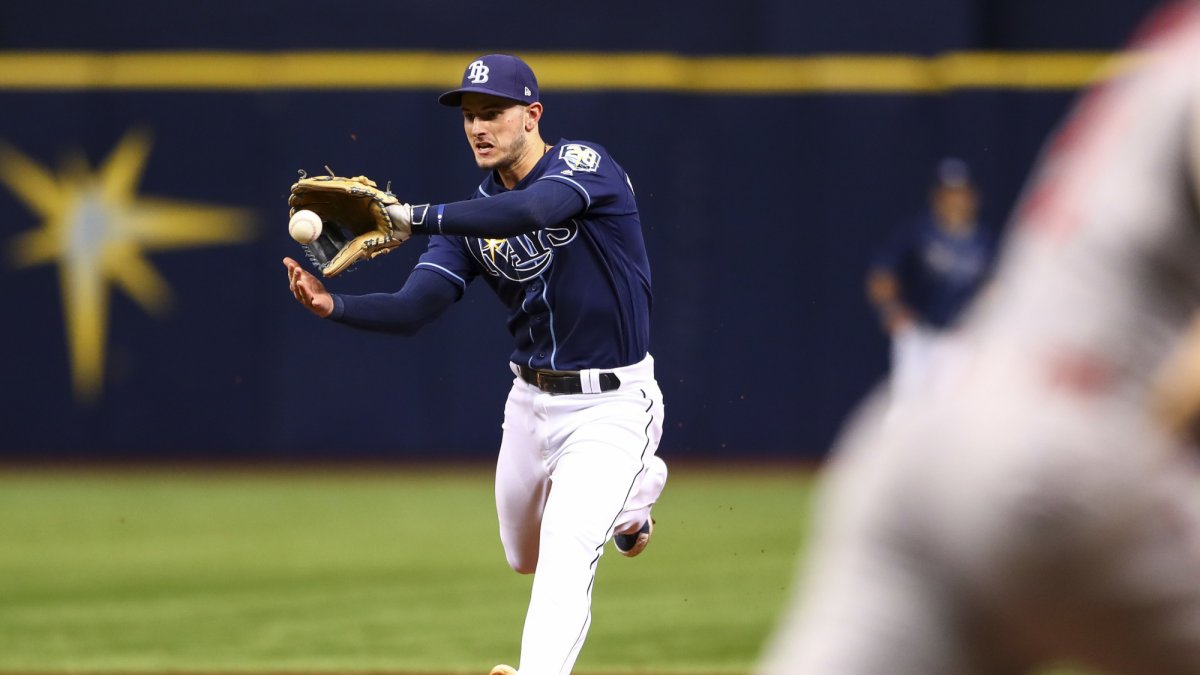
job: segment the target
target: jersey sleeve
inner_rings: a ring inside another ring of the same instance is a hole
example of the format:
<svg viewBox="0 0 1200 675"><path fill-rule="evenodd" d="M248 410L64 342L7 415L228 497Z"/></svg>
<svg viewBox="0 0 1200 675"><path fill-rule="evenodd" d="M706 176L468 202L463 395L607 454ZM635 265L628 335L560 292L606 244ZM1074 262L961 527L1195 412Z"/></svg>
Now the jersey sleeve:
<svg viewBox="0 0 1200 675"><path fill-rule="evenodd" d="M473 199L445 204L414 206L414 221L422 223L420 231L480 238L505 238L556 225L582 212L585 205L584 199L574 188L556 181L537 181L526 189L505 192L486 199Z"/></svg>
<svg viewBox="0 0 1200 675"><path fill-rule="evenodd" d="M630 213L636 211L632 185L625 172L608 154L604 147L584 141L563 141L552 149L556 156L538 181L555 181L568 185L582 196L585 202L585 211L600 214Z"/></svg>
<svg viewBox="0 0 1200 675"><path fill-rule="evenodd" d="M905 258L915 245L916 227L913 222L905 222L892 230L874 252L871 262L871 269L895 273L902 264Z"/></svg>
<svg viewBox="0 0 1200 675"><path fill-rule="evenodd" d="M435 319L460 297L458 286L446 278L434 272L416 268L409 276L402 288L395 293L375 293L363 295L333 294L334 308L329 318L334 321L365 330L403 335L413 335L422 327Z"/></svg>
<svg viewBox="0 0 1200 675"><path fill-rule="evenodd" d="M464 240L460 237L437 235L430 235L426 251L422 255L413 269L425 269L439 274L456 285L459 290L458 297L460 300L467 286L477 274L478 270L466 247Z"/></svg>

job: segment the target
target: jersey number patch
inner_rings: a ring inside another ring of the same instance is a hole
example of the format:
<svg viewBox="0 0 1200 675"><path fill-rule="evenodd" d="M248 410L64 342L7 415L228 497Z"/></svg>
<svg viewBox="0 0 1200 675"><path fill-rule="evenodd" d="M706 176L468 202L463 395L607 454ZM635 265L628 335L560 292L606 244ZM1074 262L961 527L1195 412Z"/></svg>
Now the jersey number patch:
<svg viewBox="0 0 1200 675"><path fill-rule="evenodd" d="M559 156L572 170L580 172L593 172L597 171L601 158L598 152L590 147L580 144L566 144L561 148Z"/></svg>

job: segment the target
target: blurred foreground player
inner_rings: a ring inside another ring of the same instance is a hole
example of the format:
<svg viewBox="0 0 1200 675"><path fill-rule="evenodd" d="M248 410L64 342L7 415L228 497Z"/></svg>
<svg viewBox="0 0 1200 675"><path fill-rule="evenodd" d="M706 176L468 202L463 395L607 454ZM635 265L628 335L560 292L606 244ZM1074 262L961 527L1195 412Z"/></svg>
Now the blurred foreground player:
<svg viewBox="0 0 1200 675"><path fill-rule="evenodd" d="M993 290L967 317L962 336L970 349L947 394L927 393L916 411L896 424L880 425L877 405L869 405L846 435L827 481L804 586L759 667L762 674L909 675L1024 673L1047 664L1068 662L1106 673L1200 675L1200 484L1195 437L1175 436L1170 430L1195 429L1200 396L1200 330L1188 329L1200 304L1200 8L1188 3L1166 7L1147 25L1130 68L1085 97L1048 148L1019 208Z"/></svg>

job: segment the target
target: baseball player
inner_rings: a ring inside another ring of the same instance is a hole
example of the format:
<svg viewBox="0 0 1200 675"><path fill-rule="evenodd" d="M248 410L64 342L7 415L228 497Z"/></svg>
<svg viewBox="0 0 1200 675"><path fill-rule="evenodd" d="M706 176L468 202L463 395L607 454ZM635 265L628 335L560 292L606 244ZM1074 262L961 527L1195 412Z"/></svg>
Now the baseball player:
<svg viewBox="0 0 1200 675"><path fill-rule="evenodd" d="M515 341L509 364L514 378L505 408L495 487L500 536L510 566L521 574L535 574L522 640L520 672L526 675L570 673L589 629L591 593L598 560L610 537L621 554L634 557L644 550L652 534L651 508L663 490L668 470L657 454L665 409L648 350L652 282L635 196L628 176L603 146L587 141L544 142L538 129L543 110L535 74L521 58L493 53L470 62L459 87L440 96L441 104L461 108L465 133L478 167L489 172L468 201L391 207L388 213L429 239L427 248L400 291L357 296L333 294L292 259L284 259L294 297L318 316L363 329L410 335L461 298L468 283L481 278L508 308L508 327ZM508 675L517 671L501 664L492 675Z"/></svg>
<svg viewBox="0 0 1200 675"><path fill-rule="evenodd" d="M934 380L933 363L939 353L956 351L950 330L963 311L983 287L992 269L997 250L997 233L977 219L979 197L967 164L958 158L945 158L938 164L927 210L904 224L878 251L868 271L867 294L891 340L890 392L895 401L902 402L913 393Z"/></svg>
<svg viewBox="0 0 1200 675"><path fill-rule="evenodd" d="M1200 675L1200 478L1194 441L1177 440L1168 429L1194 429L1200 404L1200 331L1188 332L1200 302L1200 6L1190 2L1167 7L1151 21L1128 68L1083 99L1049 146L1024 196L992 289L968 315L961 336L969 351L948 392L921 394L919 407L895 424L881 424L873 405L847 433L827 481L804 585L764 659L759 672L833 675L1023 673L1060 661L1110 673ZM1156 415L1166 409L1170 426Z"/></svg>

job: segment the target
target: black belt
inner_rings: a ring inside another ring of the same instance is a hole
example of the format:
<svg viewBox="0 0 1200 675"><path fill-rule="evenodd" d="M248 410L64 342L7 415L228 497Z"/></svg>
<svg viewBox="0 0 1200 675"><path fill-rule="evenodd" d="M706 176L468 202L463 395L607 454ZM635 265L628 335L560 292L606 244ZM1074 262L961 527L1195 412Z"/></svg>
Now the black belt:
<svg viewBox="0 0 1200 675"><path fill-rule="evenodd" d="M581 378L581 373L577 371L550 371L533 369L522 365L518 365L521 379L537 387L545 392L553 394L584 394ZM598 377L601 392L606 392L618 389L621 383L617 375L611 372L601 372Z"/></svg>

